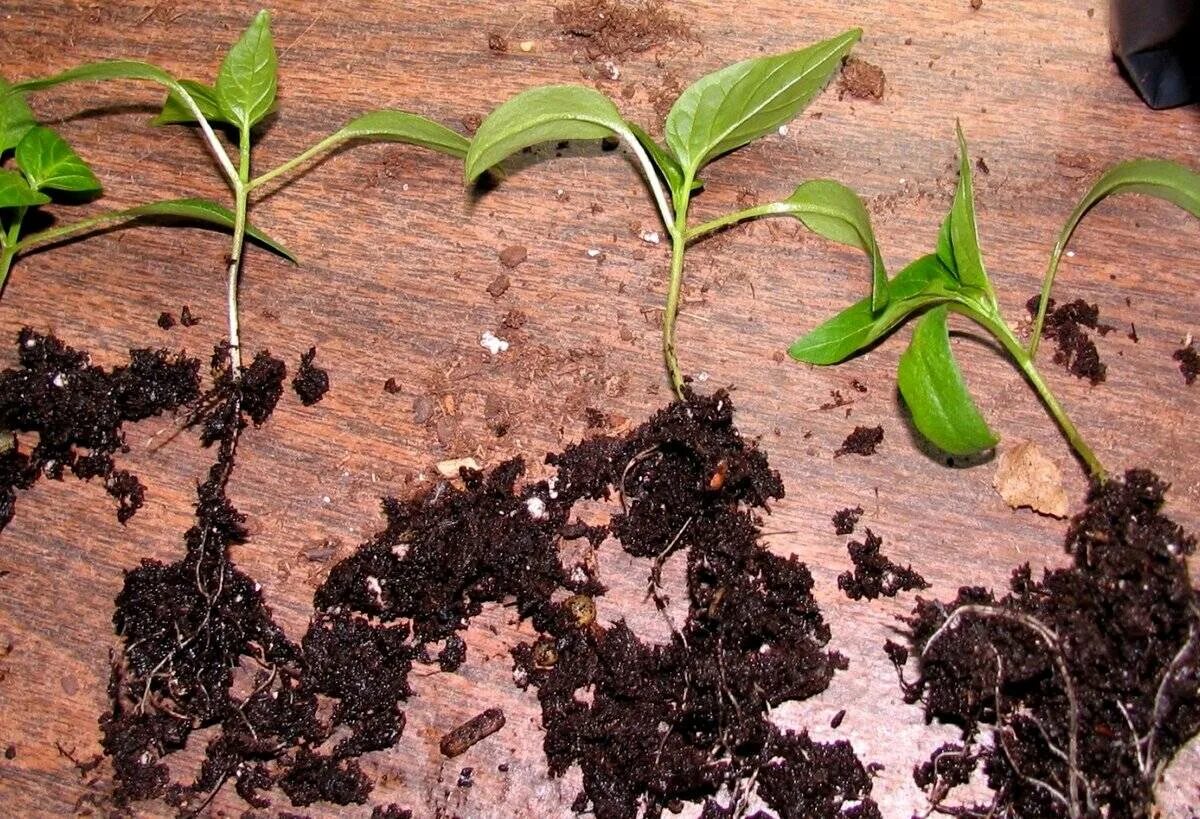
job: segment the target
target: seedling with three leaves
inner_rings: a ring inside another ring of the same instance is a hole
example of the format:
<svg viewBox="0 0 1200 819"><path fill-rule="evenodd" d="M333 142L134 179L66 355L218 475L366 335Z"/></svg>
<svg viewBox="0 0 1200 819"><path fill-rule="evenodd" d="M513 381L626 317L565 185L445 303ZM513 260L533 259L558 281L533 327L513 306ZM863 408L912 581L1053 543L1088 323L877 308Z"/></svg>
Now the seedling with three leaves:
<svg viewBox="0 0 1200 819"><path fill-rule="evenodd" d="M23 96L0 78L0 164L11 151L16 167L0 167L0 289L2 293L12 266L18 255L104 227L153 218L179 219L232 229L235 221L232 211L210 201L199 199L168 199L103 213L30 233L24 233L28 218L39 208L52 203L72 204L101 195L102 186L89 165L58 132L37 122ZM256 230L248 229L252 238L270 246L276 245Z"/></svg>
<svg viewBox="0 0 1200 819"><path fill-rule="evenodd" d="M977 230L971 169L965 139L958 129L959 179L951 211L941 226L936 252L917 259L889 281L876 278L871 296L847 308L794 343L789 352L795 360L821 365L837 364L876 344L913 316L920 315L909 346L899 361L898 384L915 426L930 442L951 455L968 456L987 450L998 442L969 393L950 346L947 320L951 311L966 316L992 336L1012 359L1046 407L1094 479L1103 480L1107 472L1034 365L1053 282L1069 240L1088 210L1109 196L1124 192L1144 193L1171 202L1200 218L1200 175L1169 161L1142 159L1120 163L1105 173L1079 202L1060 233L1043 280L1039 307L1029 342L1023 344L1001 314L995 292L984 267Z"/></svg>
<svg viewBox="0 0 1200 819"><path fill-rule="evenodd" d="M213 85L191 80L178 80L159 66L137 61L107 61L80 66L50 77L23 82L13 87L18 93L33 91L68 82L128 79L153 82L167 89L168 96L155 124L195 124L233 194L230 223L234 235L226 269L230 368L235 379L242 373L238 289L246 237L257 238L247 224L251 193L337 146L352 140L378 140L410 143L461 158L466 155L468 142L464 137L424 117L398 110L378 110L362 115L289 160L257 176L251 176L251 152L256 129L275 110L277 102L278 59L271 32L269 12L261 11L224 58ZM235 161L213 127L230 132L236 145ZM294 260L281 245L269 243L270 248Z"/></svg>
<svg viewBox="0 0 1200 819"><path fill-rule="evenodd" d="M466 179L469 184L510 155L530 146L551 141L617 137L634 157L649 185L672 246L671 270L662 325L662 349L671 384L677 394L682 394L684 379L678 361L675 327L680 303L687 245L730 224L760 217L786 215L799 219L807 228L827 238L862 249L870 258L878 299L886 293L886 275L864 205L852 191L831 179L802 183L786 200L750 208L689 228L688 211L692 196L704 185L698 175L709 162L780 128L799 114L825 86L862 33L855 29L800 50L736 63L701 78L683 92L671 108L665 123L666 146L659 144L640 127L624 119L611 99L594 89L575 85L537 87L518 94L494 110L477 130L466 158Z"/></svg>

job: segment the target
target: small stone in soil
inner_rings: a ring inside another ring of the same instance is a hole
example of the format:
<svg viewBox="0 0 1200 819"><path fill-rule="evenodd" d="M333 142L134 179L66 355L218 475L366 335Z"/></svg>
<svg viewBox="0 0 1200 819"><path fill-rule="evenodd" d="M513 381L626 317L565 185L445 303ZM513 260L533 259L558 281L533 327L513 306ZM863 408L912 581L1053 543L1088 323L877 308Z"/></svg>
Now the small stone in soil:
<svg viewBox="0 0 1200 819"><path fill-rule="evenodd" d="M310 406L320 401L329 389L330 382L327 370L314 366L313 362L317 353L317 347L311 347L308 352L301 356L300 366L292 382L292 386L305 406Z"/></svg>
<svg viewBox="0 0 1200 819"><path fill-rule="evenodd" d="M504 294L509 288L511 283L509 277L505 274L501 273L495 277L486 289L487 293L494 298L498 298Z"/></svg>
<svg viewBox="0 0 1200 819"><path fill-rule="evenodd" d="M443 736L439 747L444 756L452 758L460 755L479 742L503 728L505 724L505 716L503 710L498 708L489 708Z"/></svg>
<svg viewBox="0 0 1200 819"><path fill-rule="evenodd" d="M832 517L832 521L834 525L836 534L841 535L845 535L852 534L864 511L860 505L853 508L844 508L835 513Z"/></svg>
<svg viewBox="0 0 1200 819"><path fill-rule="evenodd" d="M1179 368L1187 385L1192 385L1200 373L1200 355L1192 343L1173 352L1173 359L1179 362Z"/></svg>
<svg viewBox="0 0 1200 819"><path fill-rule="evenodd" d="M498 256L502 265L510 269L515 268L526 260L528 253L526 247L519 245L513 245L505 248L499 252Z"/></svg>
<svg viewBox="0 0 1200 819"><path fill-rule="evenodd" d="M845 572L838 576L838 587L844 591L850 599L857 600L864 598L872 600L880 596L893 597L901 591L929 588L929 583L909 566L903 568L880 553L883 540L867 528L865 542L850 542L848 548L854 567L853 572Z"/></svg>
<svg viewBox="0 0 1200 819"><path fill-rule="evenodd" d="M850 454L865 456L873 455L885 436L881 425L875 427L857 426L846 438L840 448L835 451L835 457Z"/></svg>

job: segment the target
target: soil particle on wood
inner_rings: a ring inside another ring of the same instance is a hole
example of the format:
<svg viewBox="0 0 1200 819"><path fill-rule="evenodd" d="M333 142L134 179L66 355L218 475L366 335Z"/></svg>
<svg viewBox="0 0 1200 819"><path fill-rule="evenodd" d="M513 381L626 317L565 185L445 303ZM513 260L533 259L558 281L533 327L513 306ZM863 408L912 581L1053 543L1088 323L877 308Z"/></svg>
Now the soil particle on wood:
<svg viewBox="0 0 1200 819"><path fill-rule="evenodd" d="M486 292L493 298L500 298L509 288L511 284L509 277L505 274L501 273L496 276L486 289Z"/></svg>
<svg viewBox="0 0 1200 819"><path fill-rule="evenodd" d="M1187 559L1197 540L1161 513L1167 486L1149 471L1134 470L1091 489L1086 508L1072 520L1064 543L1073 563L1034 579L1028 564L1013 571L1009 593L1001 597L986 588L963 587L952 602L920 600L908 621L920 675L913 682L901 681L907 702L922 702L927 718L958 725L963 732L961 742L937 749L914 775L941 813L956 810L948 795L981 765L993 794L991 805L974 806L981 814L1050 817L1084 816L1143 817L1154 815L1153 787L1171 758L1200 728L1200 599L1188 574ZM907 648L890 642L886 651L899 669L908 658Z"/></svg>
<svg viewBox="0 0 1200 819"><path fill-rule="evenodd" d="M1200 373L1200 355L1193 344L1188 344L1174 352L1172 358L1179 363L1179 368L1187 385L1192 385Z"/></svg>
<svg viewBox="0 0 1200 819"><path fill-rule="evenodd" d="M883 440L885 434L881 425L875 427L857 426L846 438L842 444L835 452L835 457L850 454L855 454L863 456L874 455L878 446Z"/></svg>
<svg viewBox="0 0 1200 819"><path fill-rule="evenodd" d="M673 41L694 40L692 32L684 19L670 12L662 0L640 0L634 3L627 0L574 0L555 6L554 19L562 34L581 43L585 54L589 60L600 62L606 59L616 59L662 47Z"/></svg>
<svg viewBox="0 0 1200 819"><path fill-rule="evenodd" d="M503 710L498 708L492 708L484 711L443 736L440 743L440 750L444 756L452 758L462 754L479 742L500 730L505 724L505 716Z"/></svg>
<svg viewBox="0 0 1200 819"><path fill-rule="evenodd" d="M184 305L181 310L179 320L181 325L187 328L193 327L200 323L200 319L193 314L188 305Z"/></svg>
<svg viewBox="0 0 1200 819"><path fill-rule="evenodd" d="M851 541L847 546L855 570L842 573L838 578L838 586L852 600L866 599L871 600L881 596L893 597L902 591L926 589L930 585L910 566L902 567L881 554L882 539L867 528L864 542Z"/></svg>
<svg viewBox="0 0 1200 819"><path fill-rule="evenodd" d="M882 100L886 86L886 77L884 71L879 67L864 60L852 56L844 63L839 80L839 98L848 95L856 99Z"/></svg>
<svg viewBox="0 0 1200 819"><path fill-rule="evenodd" d="M390 377L383 383L383 390L387 393L393 395L403 392L401 386L394 377Z"/></svg>
<svg viewBox="0 0 1200 819"><path fill-rule="evenodd" d="M853 533L857 524L864 513L862 506L857 506L852 508L848 507L840 510L831 517L837 535L848 535Z"/></svg>
<svg viewBox="0 0 1200 819"><path fill-rule="evenodd" d="M497 32L490 32L487 36L487 45L489 50L499 53L504 53L508 51L509 46L507 38Z"/></svg>
<svg viewBox="0 0 1200 819"><path fill-rule="evenodd" d="M80 479L102 478L107 492L118 502L117 519L124 524L144 503L145 489L135 476L115 466L113 455L125 449L122 425L171 411L198 399L200 361L161 350L131 349L128 363L107 372L90 364L88 353L75 350L55 338L24 328L18 335L19 367L0 372L0 428L13 433L11 445L0 453L0 530L12 519L17 490L30 488L43 475L59 481L68 470ZM28 453L21 449L26 435L36 435L37 442Z"/></svg>
<svg viewBox="0 0 1200 819"><path fill-rule="evenodd" d="M311 347L308 352L302 355L297 373L292 381L292 387L300 398L304 406L310 406L320 401L328 391L330 387L330 380L327 371L313 364L317 353L317 347Z"/></svg>
<svg viewBox="0 0 1200 819"><path fill-rule="evenodd" d="M527 247L520 245L512 245L504 248L498 254L499 260L504 267L511 269L516 267L522 263L527 259L528 254Z"/></svg>
<svg viewBox="0 0 1200 819"><path fill-rule="evenodd" d="M160 313L156 323L162 330L170 330L176 325L176 321L172 314L166 311Z"/></svg>
<svg viewBox="0 0 1200 819"><path fill-rule="evenodd" d="M1057 306L1054 299L1049 299L1043 329L1045 337L1054 341L1056 348L1053 360L1078 378L1087 379L1093 386L1106 380L1106 366L1101 360L1096 346L1086 330L1091 329L1105 336L1112 328L1099 322L1099 311L1098 306L1079 299ZM1041 296L1030 297L1026 305L1031 316L1036 316Z"/></svg>

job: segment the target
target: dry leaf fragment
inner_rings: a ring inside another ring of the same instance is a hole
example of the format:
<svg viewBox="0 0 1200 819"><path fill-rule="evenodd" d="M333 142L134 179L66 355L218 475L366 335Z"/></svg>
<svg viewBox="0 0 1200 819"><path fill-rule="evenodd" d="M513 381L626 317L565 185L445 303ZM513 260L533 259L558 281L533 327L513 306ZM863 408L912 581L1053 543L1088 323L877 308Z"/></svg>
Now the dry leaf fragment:
<svg viewBox="0 0 1200 819"><path fill-rule="evenodd" d="M1057 465L1043 453L1034 442L1019 439L1002 450L992 485L1009 506L1013 508L1028 507L1039 513L1058 518L1066 517L1068 510L1068 500L1061 473Z"/></svg>

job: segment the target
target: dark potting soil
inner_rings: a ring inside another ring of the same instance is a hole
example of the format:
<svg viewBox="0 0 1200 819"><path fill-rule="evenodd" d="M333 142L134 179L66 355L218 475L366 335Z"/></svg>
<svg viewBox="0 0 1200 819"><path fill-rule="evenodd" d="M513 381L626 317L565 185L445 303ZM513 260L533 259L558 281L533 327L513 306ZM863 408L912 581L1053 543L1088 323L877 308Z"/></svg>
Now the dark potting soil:
<svg viewBox="0 0 1200 819"><path fill-rule="evenodd" d="M847 546L855 569L839 574L838 586L851 600L865 599L872 600L880 596L893 597L902 591L926 589L930 584L910 566L902 567L881 554L882 539L867 528L864 542L851 541Z"/></svg>
<svg viewBox="0 0 1200 819"><path fill-rule="evenodd" d="M1179 368L1187 385L1192 385L1200 373L1200 355L1193 344L1189 344L1173 352L1173 359L1179 363Z"/></svg>
<svg viewBox="0 0 1200 819"><path fill-rule="evenodd" d="M524 464L510 460L487 474L462 469L462 489L447 481L410 500L385 499L386 528L333 568L315 595L315 613L300 645L288 641L272 620L257 585L230 563L229 547L247 537L242 518L224 495L243 407L270 399L246 395L249 372L213 415L225 418L217 463L198 492L197 523L186 536L186 556L172 565L149 561L128 574L114 620L126 646L113 668L110 711L102 720L105 751L113 758L117 805L159 796L190 812L204 806L227 781L254 807L264 807L274 785L294 804L363 802L371 788L355 757L396 744L404 728L409 674L415 662L456 669L467 656L460 634L487 601L511 603L543 636L513 649L517 684L536 688L542 707L547 765L554 776L580 763L585 784L575 806L605 817L656 816L680 800L705 801L705 816L731 816L741 808L752 779L765 802L787 817L876 817L870 773L847 742L819 743L804 734L779 730L767 719L770 706L820 693L847 661L826 647L831 635L811 594L812 577L801 562L772 555L759 542L759 512L784 489L761 452L738 435L727 394L676 402L624 437L596 437L548 458L558 475L517 489ZM663 560L676 551L687 555L689 611L668 645L639 640L622 620L606 628L595 619L605 589L591 568L560 563L559 541L585 537L595 546L611 534L631 554ZM195 781L171 783L164 757L183 746L192 730L219 725ZM575 502L620 494L624 509L603 526L570 520ZM468 741L499 729L500 717L485 712ZM318 696L333 703L328 718L317 715ZM594 692L590 704L574 698L581 686Z"/></svg>
<svg viewBox="0 0 1200 819"><path fill-rule="evenodd" d="M1085 509L1072 520L1065 541L1073 565L1045 573L1035 582L1027 564L1013 572L1010 592L1001 598L985 588L965 587L948 603L920 599L908 622L921 676L912 682L901 681L907 702L922 702L927 717L962 727L962 741L939 747L913 774L936 808L947 813L962 807L951 804L952 791L981 766L993 795L991 804L970 806L968 815L1148 817L1153 814L1153 784L1177 751L1200 730L1200 597L1189 576L1186 561L1197 541L1160 512L1167 486L1150 472L1137 470L1092 489ZM909 649L890 642L886 649L898 669L905 664Z"/></svg>
<svg viewBox="0 0 1200 819"><path fill-rule="evenodd" d="M298 371L292 381L292 387L300 398L304 406L310 406L320 401L329 389L330 381L327 371L313 364L317 351L317 347L311 347L307 353L302 354Z"/></svg>
<svg viewBox="0 0 1200 819"><path fill-rule="evenodd" d="M831 517L837 535L848 535L853 533L864 512L862 506L857 506L852 508L848 507L840 510Z"/></svg>
<svg viewBox="0 0 1200 819"><path fill-rule="evenodd" d="M1095 343L1085 330L1090 329L1105 335L1112 330L1111 326L1100 323L1098 306L1079 299L1057 306L1054 299L1049 299L1043 329L1044 336L1054 341L1056 348L1053 360L1078 378L1087 379L1093 386L1106 380L1106 366L1101 360ZM1031 316L1036 316L1041 296L1034 296L1029 299L1026 306Z"/></svg>
<svg viewBox="0 0 1200 819"><path fill-rule="evenodd" d="M41 335L26 327L18 335L19 367L0 372L0 429L11 433L11 444L0 455L0 530L12 519L17 489L28 489L42 476L60 480L68 470L81 479L102 478L107 492L118 502L117 517L124 524L144 503L145 488L133 474L116 468L113 455L125 449L122 425L174 410L198 398L200 362L181 354L171 355L164 350L136 349L129 352L129 363L107 371L90 364L88 353L74 350L51 335ZM37 443L27 454L21 450L23 433L37 434Z"/></svg>
<svg viewBox="0 0 1200 819"><path fill-rule="evenodd" d="M858 426L845 438L842 444L835 452L835 457L850 454L865 456L873 455L884 437L884 431L881 425L876 427Z"/></svg>

